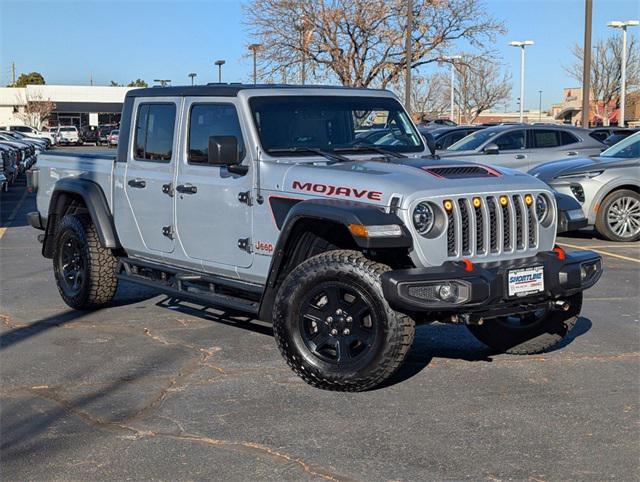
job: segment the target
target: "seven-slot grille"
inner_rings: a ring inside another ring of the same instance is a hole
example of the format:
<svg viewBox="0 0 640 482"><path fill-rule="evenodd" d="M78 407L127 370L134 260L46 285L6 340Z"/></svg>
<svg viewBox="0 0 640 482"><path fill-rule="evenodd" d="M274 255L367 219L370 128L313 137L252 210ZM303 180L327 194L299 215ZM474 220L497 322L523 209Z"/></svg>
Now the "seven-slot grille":
<svg viewBox="0 0 640 482"><path fill-rule="evenodd" d="M538 242L538 225L534 202L527 206L524 195L516 195L463 197L451 200L450 205L451 209L446 210L447 218L447 257L452 258L477 257L498 255L502 253L510 253L537 249Z"/></svg>

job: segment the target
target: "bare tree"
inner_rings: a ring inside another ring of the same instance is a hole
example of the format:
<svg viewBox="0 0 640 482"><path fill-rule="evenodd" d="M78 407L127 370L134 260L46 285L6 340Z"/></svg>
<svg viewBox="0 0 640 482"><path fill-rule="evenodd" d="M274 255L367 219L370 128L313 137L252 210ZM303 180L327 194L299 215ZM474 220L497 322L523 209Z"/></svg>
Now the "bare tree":
<svg viewBox="0 0 640 482"><path fill-rule="evenodd" d="M49 99L44 97L40 92L34 92L27 90L27 92L22 99L24 106L18 113L17 115L25 124L40 130L45 120L47 120L56 107L55 103Z"/></svg>
<svg viewBox="0 0 640 482"><path fill-rule="evenodd" d="M417 118L426 117L439 117L443 115L449 107L449 81L446 75L440 72L424 75L414 76L411 87L411 111ZM401 98L404 91L404 77L400 77L398 80L389 86Z"/></svg>
<svg viewBox="0 0 640 482"><path fill-rule="evenodd" d="M263 78L280 78L284 69L289 78L335 79L343 85L364 87L371 86L385 87L400 77L406 65L404 39L406 28L406 3L402 0L252 0L245 8L247 25L254 40L265 46L260 59L260 73ZM497 33L505 31L503 25L488 15L480 0L414 0L411 64L413 68L433 62L457 40L463 40L473 46L481 49L494 40Z"/></svg>
<svg viewBox="0 0 640 482"><path fill-rule="evenodd" d="M601 119L604 125L609 125L610 106L614 104L618 107L620 96L622 55L622 42L620 36L613 36L604 40L600 40L594 44L591 61L591 91L590 95L591 101L591 110L597 118ZM640 56L635 38L631 35L628 47L626 70L627 89L632 90L640 85ZM572 53L575 59L573 64L565 68L566 72L577 81L582 83L583 57L583 48L577 44L572 47Z"/></svg>
<svg viewBox="0 0 640 482"><path fill-rule="evenodd" d="M502 67L497 61L488 58L477 56L472 58L464 55L464 61L456 65L457 73L456 77L455 94L460 111L466 123L473 123L481 113L490 109L510 98L511 92L511 75L507 72L503 72Z"/></svg>

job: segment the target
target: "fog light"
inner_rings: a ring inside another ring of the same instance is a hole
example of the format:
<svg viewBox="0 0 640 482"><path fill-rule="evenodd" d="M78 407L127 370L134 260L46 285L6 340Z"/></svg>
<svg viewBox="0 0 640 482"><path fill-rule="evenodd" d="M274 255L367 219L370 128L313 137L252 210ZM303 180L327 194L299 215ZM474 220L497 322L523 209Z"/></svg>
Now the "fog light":
<svg viewBox="0 0 640 482"><path fill-rule="evenodd" d="M602 261L598 260L586 262L581 264L580 271L581 277L581 281L583 284L588 283L594 280L598 275L601 270L601 262Z"/></svg>
<svg viewBox="0 0 640 482"><path fill-rule="evenodd" d="M574 196L579 202L584 203L585 201L585 195L582 186L578 185L571 185L571 187L570 188Z"/></svg>
<svg viewBox="0 0 640 482"><path fill-rule="evenodd" d="M448 301L448 302L456 300L458 296L458 286L453 284L447 283L440 285L438 292L438 297L444 301Z"/></svg>

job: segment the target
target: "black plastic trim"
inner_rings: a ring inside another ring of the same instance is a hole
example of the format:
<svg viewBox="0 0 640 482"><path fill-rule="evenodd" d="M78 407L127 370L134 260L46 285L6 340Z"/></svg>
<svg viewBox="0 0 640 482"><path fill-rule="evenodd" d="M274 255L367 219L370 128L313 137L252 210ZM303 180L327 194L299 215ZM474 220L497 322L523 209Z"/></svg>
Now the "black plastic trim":
<svg viewBox="0 0 640 482"><path fill-rule="evenodd" d="M39 212L35 211L36 212L29 212L27 215L27 221L30 226L36 229L43 230L45 229Z"/></svg>
<svg viewBox="0 0 640 482"><path fill-rule="evenodd" d="M569 220L566 211L582 210L582 206L572 197L568 195L554 191L558 213L558 218L557 233L573 231L586 227L588 224L588 219L584 216L580 219Z"/></svg>

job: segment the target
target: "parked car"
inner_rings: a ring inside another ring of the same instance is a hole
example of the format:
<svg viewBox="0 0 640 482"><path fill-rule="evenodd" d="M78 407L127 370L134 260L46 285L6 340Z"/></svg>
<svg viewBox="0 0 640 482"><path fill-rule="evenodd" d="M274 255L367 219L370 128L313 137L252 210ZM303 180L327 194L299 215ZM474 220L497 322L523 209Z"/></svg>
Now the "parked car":
<svg viewBox="0 0 640 482"><path fill-rule="evenodd" d="M607 239L615 241L636 241L640 239L640 131L628 137L594 157L562 160L543 164L531 170L531 174L546 182L557 191L574 197L581 204L590 224L595 226L597 231Z"/></svg>
<svg viewBox="0 0 640 482"><path fill-rule="evenodd" d="M109 145L108 144L108 137L112 130L116 129L119 127L116 125L111 124L107 125L103 125L99 126L98 131L98 145L105 144Z"/></svg>
<svg viewBox="0 0 640 482"><path fill-rule="evenodd" d="M586 156L599 154L604 148L603 144L590 136L588 130L574 127L567 127L537 126L518 124L491 127L472 133L438 154L444 158L453 158L494 165L503 166L526 171L540 164L550 161L568 157Z"/></svg>
<svg viewBox="0 0 640 482"><path fill-rule="evenodd" d="M41 131L30 126L22 125L11 125L7 126L0 126L0 130L7 130L20 133L27 137L41 139L45 140L47 144L47 148L48 147L55 144L55 139L51 136L49 132Z"/></svg>
<svg viewBox="0 0 640 482"><path fill-rule="evenodd" d="M42 230L42 255L52 258L56 284L64 301L75 310L98 309L111 303L120 280L127 280L190 302L229 309L273 324L274 337L286 362L307 383L326 390L363 391L382 384L402 364L412 344L416 323L439 321L463 324L492 349L517 354L537 353L551 348L567 336L580 314L584 290L596 284L602 273L602 258L591 251L565 252L555 245L558 210L551 188L533 176L456 160L446 164L432 158L408 113L392 92L364 89L281 86L211 85L207 86L131 89L125 96L121 129L128 134L116 154L42 155L36 182L37 211L28 214L29 225ZM356 136L355 119L380 111L401 131L400 142L384 146L364 144Z"/></svg>
<svg viewBox="0 0 640 482"><path fill-rule="evenodd" d="M0 138L4 139L4 140L20 142L29 145L33 146L38 153L46 150L46 141L42 139L30 137L25 136L18 132L8 131L0 131Z"/></svg>
<svg viewBox="0 0 640 482"><path fill-rule="evenodd" d="M18 149L7 144L0 143L0 149L5 155L3 161L4 173L7 180L12 185L18 177L19 173L18 156Z"/></svg>
<svg viewBox="0 0 640 482"><path fill-rule="evenodd" d="M108 137L108 146L111 147L116 147L118 144L119 132L120 131L116 129L111 131Z"/></svg>
<svg viewBox="0 0 640 482"><path fill-rule="evenodd" d="M418 124L418 128L436 128L446 126L455 126L458 124L450 119L438 118L432 119L426 118L422 118Z"/></svg>
<svg viewBox="0 0 640 482"><path fill-rule="evenodd" d="M611 133L611 135L606 138L603 143L608 146L612 146L624 139L634 134L640 130L638 129L617 129Z"/></svg>
<svg viewBox="0 0 640 482"><path fill-rule="evenodd" d="M69 144L81 145L82 141L79 135L77 127L73 126L61 126L58 130L58 141L60 145L71 145Z"/></svg>
<svg viewBox="0 0 640 482"><path fill-rule="evenodd" d="M435 143L435 148L438 150L446 149L463 138L472 133L486 128L483 126L471 126L459 125L460 126L437 127L439 128L431 129L419 128L421 134L429 133L434 137Z"/></svg>
<svg viewBox="0 0 640 482"><path fill-rule="evenodd" d="M18 150L17 161L19 167L19 171L21 172L31 167L36 161L36 157L37 155L34 146L26 142L20 141L4 135L4 133L0 133L0 143L10 146Z"/></svg>
<svg viewBox="0 0 640 482"><path fill-rule="evenodd" d="M99 128L96 126L90 126L86 125L88 126L83 126L80 130L80 137L83 143L92 143L98 146L99 136Z"/></svg>

